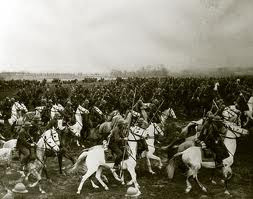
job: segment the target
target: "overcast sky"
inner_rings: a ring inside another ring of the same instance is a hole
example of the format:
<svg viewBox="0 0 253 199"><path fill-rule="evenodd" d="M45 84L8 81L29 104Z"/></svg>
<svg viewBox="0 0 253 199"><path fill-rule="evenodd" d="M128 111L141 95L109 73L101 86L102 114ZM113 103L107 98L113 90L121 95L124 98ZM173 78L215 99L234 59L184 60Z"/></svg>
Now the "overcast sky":
<svg viewBox="0 0 253 199"><path fill-rule="evenodd" d="M199 67L242 66L253 66L253 0L248 0L0 0L0 71L60 72L105 72L112 68L119 69L134 69L138 66L164 64L174 70L195 66Z"/></svg>

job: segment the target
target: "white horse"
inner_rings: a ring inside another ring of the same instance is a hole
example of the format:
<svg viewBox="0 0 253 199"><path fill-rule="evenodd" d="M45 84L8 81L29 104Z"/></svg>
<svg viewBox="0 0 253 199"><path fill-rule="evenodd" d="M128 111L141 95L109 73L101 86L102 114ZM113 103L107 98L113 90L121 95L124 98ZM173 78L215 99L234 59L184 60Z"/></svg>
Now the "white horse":
<svg viewBox="0 0 253 199"><path fill-rule="evenodd" d="M26 113L26 117L30 120L31 120L35 117L37 117L41 119L41 114L42 112L45 108L45 106L39 106L34 108L36 109L34 111L30 111Z"/></svg>
<svg viewBox="0 0 253 199"><path fill-rule="evenodd" d="M77 168L75 167L85 158L86 158L86 162L87 170L86 174L82 177L82 179L78 188L77 194L80 194L81 191L84 183L92 174L96 172L96 177L103 187L107 190L108 190L108 188L106 184L102 181L101 177L102 167L100 166L106 167L112 169L114 165L114 163L106 163L105 160L105 156L104 152L106 148L101 145L100 145L93 147L88 151L83 152L79 157L76 163L73 168ZM122 161L121 164L121 168L124 170L128 170L132 178L129 184L134 182L135 187L138 191L137 195L142 194L139 190L139 185L137 182L135 169L136 165L137 145L137 141L141 138L146 136L146 131L141 131L140 128L131 127L131 129L128 136L128 145L129 147L127 151L128 155L128 159ZM123 174L122 179L123 185L124 183L124 176ZM111 171L116 175L113 176L117 176L114 170Z"/></svg>
<svg viewBox="0 0 253 199"><path fill-rule="evenodd" d="M160 117L162 127L164 127L167 119L169 118L173 118L176 119L177 118L175 113L173 109L171 108L169 108L163 111L161 116Z"/></svg>
<svg viewBox="0 0 253 199"><path fill-rule="evenodd" d="M86 109L80 105L77 108L76 113L75 111L75 115L76 123L73 125L68 127L71 132L77 137L80 138L81 136L81 131L83 127L82 116L84 114L89 114L89 110ZM80 146L80 144L78 140L77 141L77 145Z"/></svg>
<svg viewBox="0 0 253 199"><path fill-rule="evenodd" d="M51 116L51 118L52 120L55 116L57 114L61 115L61 113L64 109L64 107L60 104L54 104L51 109L51 114L50 112Z"/></svg>
<svg viewBox="0 0 253 199"><path fill-rule="evenodd" d="M201 189L206 192L207 191L206 189L200 182L197 175L199 170L201 166L207 168L215 168L215 163L214 161L210 161L206 162L202 159L202 151L201 147L193 146L181 152L176 153L173 157L169 162L167 169L168 176L171 180L173 178L175 167L174 169L175 165L174 159L177 157L182 155L182 159L184 163L188 168L186 183L187 185L185 192L188 193L192 188L192 186L190 182L189 183L189 179L192 175ZM242 135L247 135L248 131L237 126L235 126L231 123L226 123L224 124L228 127L221 129L226 132L225 133L224 139L224 143L229 153L229 157L223 160L223 163L224 167L222 169L223 175L225 179L225 194L230 194L227 187L228 180L230 179L232 175L232 171L231 167L234 161L234 156L236 149L236 139Z"/></svg>
<svg viewBox="0 0 253 199"><path fill-rule="evenodd" d="M235 105L231 105L231 106L226 107L222 113L223 118L227 121L232 122L237 125L240 126L241 124L240 117L241 111L237 109Z"/></svg>
<svg viewBox="0 0 253 199"><path fill-rule="evenodd" d="M45 191L41 188L41 184L40 184L42 177L42 172L44 168L45 170L45 165L46 159L45 152L48 148L48 150L52 150L56 153L60 151L59 145L60 147L60 142L58 134L54 129L49 129L42 134L39 140L36 145L36 159L33 161L28 163L28 172L25 176L25 180L27 181L29 176L32 174L36 179L37 180L35 183L31 184L29 184L29 187L35 187L38 183L39 185L39 189L41 193L45 193Z"/></svg>
<svg viewBox="0 0 253 199"><path fill-rule="evenodd" d="M160 157L159 157L155 155L154 156L155 148L154 144L155 140L155 136L158 135L164 136L164 134L160 127L155 123L151 123L147 129L146 130L146 143L148 147L148 151L143 151L141 157L146 157L148 167L149 171L151 174L155 174L155 173L152 169L150 159L153 159L158 161L159 163L159 169L161 169L163 165Z"/></svg>
<svg viewBox="0 0 253 199"><path fill-rule="evenodd" d="M15 124L13 123L16 122L20 116L20 111L25 110L23 111L28 112L27 108L26 107L23 103L15 102L12 106L11 111L12 115L11 113L11 117L12 118L8 119L9 124L11 125Z"/></svg>

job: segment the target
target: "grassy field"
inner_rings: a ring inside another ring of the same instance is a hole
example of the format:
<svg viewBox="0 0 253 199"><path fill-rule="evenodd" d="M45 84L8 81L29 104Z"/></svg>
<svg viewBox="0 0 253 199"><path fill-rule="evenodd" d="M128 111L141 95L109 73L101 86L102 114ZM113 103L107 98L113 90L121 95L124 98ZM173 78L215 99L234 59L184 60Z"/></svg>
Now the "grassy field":
<svg viewBox="0 0 253 199"><path fill-rule="evenodd" d="M232 196L225 196L223 186L219 178L219 173L217 173L217 185L212 185L209 179L211 170L205 169L201 169L199 175L199 179L208 188L208 194L201 191L194 181L192 181L193 189L189 194L184 194L185 186L185 177L181 170L177 169L173 180L169 181L166 174L165 167L159 170L156 162L152 162L156 174L152 175L148 173L146 163L144 159L138 160L136 171L137 173L137 178L140 185L142 194L137 198L153 198L157 199L170 198L185 198L189 199L198 198L214 198L218 199L231 198L240 199L249 198L253 198L253 160L252 156L253 148L253 135L251 134L246 137L238 139L238 146L233 167L233 176L229 184L229 189L231 192ZM45 194L40 194L38 188L28 188L29 192L25 194L16 195L16 198L24 198L31 199L38 198L42 199L47 198L51 199L56 198L67 199L71 198L72 199L78 198L85 199L113 199L124 198L126 193L127 187L120 184L114 179L109 171L105 169L104 174L108 177L109 181L108 185L110 190L106 191L101 187L98 189L93 189L89 181L87 181L84 185L81 195L77 195L76 193L80 180L80 175L60 175L58 171L58 164L56 158L49 158L47 161L49 175L52 180L52 183L48 182L44 177L42 184L47 193ZM19 165L19 161L14 161L12 164L12 171L7 175L2 167L0 171L0 180L11 190L20 180L20 174L16 172ZM166 167L167 163L167 154L159 150L155 153L161 157ZM0 197L2 197L5 193L4 187L0 184ZM69 160L64 160L64 166L68 169L71 165ZM74 150L74 156L77 156L80 152L80 150ZM126 171L126 179L129 180L129 176ZM30 177L30 181L34 181L34 179ZM98 184L98 183L93 176L94 181Z"/></svg>

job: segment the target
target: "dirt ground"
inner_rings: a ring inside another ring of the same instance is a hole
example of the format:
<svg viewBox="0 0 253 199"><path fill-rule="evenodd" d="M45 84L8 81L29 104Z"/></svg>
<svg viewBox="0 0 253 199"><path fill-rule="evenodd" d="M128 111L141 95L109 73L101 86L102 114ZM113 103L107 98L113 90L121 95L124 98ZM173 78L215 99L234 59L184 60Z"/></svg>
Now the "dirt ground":
<svg viewBox="0 0 253 199"><path fill-rule="evenodd" d="M253 198L253 160L252 156L253 150L253 134L251 134L246 137L238 139L238 147L235 156L235 161L232 168L233 170L233 176L229 183L229 189L232 195L227 197L224 193L223 185L220 181L218 171L217 174L217 186L210 183L210 170L206 169L201 169L199 175L199 179L208 188L208 193L202 192L195 182L191 181L193 186L193 190L187 194L184 191L186 186L185 181L185 177L181 170L177 168L173 181L168 180L165 169L167 158L167 154L163 151L158 150L156 154L163 158L164 166L161 170L159 170L155 161L152 162L156 174L154 175L148 173L147 166L145 160L143 159L138 160L136 171L137 173L137 179L141 187L140 189L142 193L138 198L153 198L157 199L170 198L184 198L188 199L199 198L214 198L218 199L231 198L240 199L249 198ZM124 185L124 186L117 182L109 171L105 169L104 174L108 177L109 181L108 186L110 190L106 191L101 187L98 189L93 189L89 181L86 182L80 195L75 194L81 178L79 175L60 175L58 169L58 163L56 158L48 158L47 162L47 166L50 178L52 179L52 183L43 178L43 187L47 193L45 194L40 194L38 187L32 188L27 188L30 192L23 194L15 195L15 198L35 199L36 198L42 199L47 198L51 199L55 198L64 199L80 199L110 199L126 198L125 196L128 186ZM9 189L13 189L15 185L20 181L20 174L16 172L19 165L19 161L13 161L12 165L12 169L9 174L6 174L3 167L0 168L0 179ZM0 187L0 198L2 198L6 192L2 184ZM64 166L68 169L71 165L69 160L64 159ZM126 180L130 179L128 174L126 171ZM35 180L30 176L30 182ZM99 185L97 181L93 178L97 185ZM26 186L29 183L25 182ZM78 155L79 151L75 153Z"/></svg>

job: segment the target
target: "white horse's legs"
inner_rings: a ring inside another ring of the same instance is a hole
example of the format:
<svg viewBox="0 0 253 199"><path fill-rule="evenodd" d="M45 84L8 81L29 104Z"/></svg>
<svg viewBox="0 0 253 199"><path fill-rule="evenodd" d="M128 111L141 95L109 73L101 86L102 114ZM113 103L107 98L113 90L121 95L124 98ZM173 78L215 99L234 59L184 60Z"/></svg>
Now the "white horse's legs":
<svg viewBox="0 0 253 199"><path fill-rule="evenodd" d="M121 180L120 178L117 173L116 173L114 169L110 169L114 177L117 181L122 182L122 178Z"/></svg>
<svg viewBox="0 0 253 199"><path fill-rule="evenodd" d="M98 186L91 180L90 181L91 183L93 188L98 189L100 187Z"/></svg>
<svg viewBox="0 0 253 199"><path fill-rule="evenodd" d="M137 182L136 176L135 167L130 167L132 166L129 167L128 165L128 170L130 174L135 187L135 188L139 190L140 187L138 183ZM140 191L139 192L140 194Z"/></svg>
<svg viewBox="0 0 253 199"><path fill-rule="evenodd" d="M99 167L96 173L96 177L95 175L96 178L99 182L105 189L105 190L109 190L108 186L105 184L101 178L102 167Z"/></svg>
<svg viewBox="0 0 253 199"><path fill-rule="evenodd" d="M98 168L99 167L94 167L96 168L88 168L88 170L84 176L83 176L78 188L77 193L78 194L80 194L82 188L85 181L94 173L95 173Z"/></svg>
<svg viewBox="0 0 253 199"><path fill-rule="evenodd" d="M151 174L155 174L155 173L152 169L150 159L157 160L159 163L159 169L161 169L163 165L161 159L157 156L152 153L148 152L145 154L148 167L149 171Z"/></svg>
<svg viewBox="0 0 253 199"><path fill-rule="evenodd" d="M201 189L205 192L207 192L207 190L204 185L200 182L197 175L195 176L195 180Z"/></svg>
<svg viewBox="0 0 253 199"><path fill-rule="evenodd" d="M225 166L227 167L223 167L223 174L225 178L224 182L225 186L225 192L224 193L228 195L230 195L230 192L228 190L228 181L232 176L232 170L230 166Z"/></svg>
<svg viewBox="0 0 253 199"><path fill-rule="evenodd" d="M189 182L189 178L192 176L187 174L186 182L187 186L185 192L188 193L191 191L192 187L191 183Z"/></svg>
<svg viewBox="0 0 253 199"><path fill-rule="evenodd" d="M156 173L152 170L152 169L150 160L148 155L146 155L146 159L149 172L149 173L154 174Z"/></svg>

